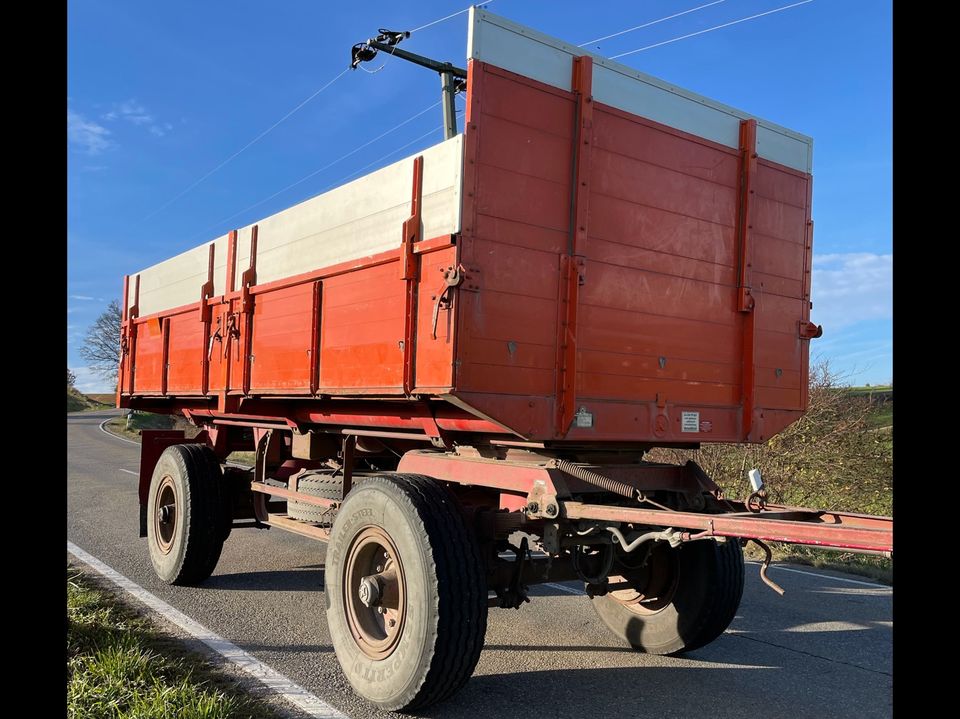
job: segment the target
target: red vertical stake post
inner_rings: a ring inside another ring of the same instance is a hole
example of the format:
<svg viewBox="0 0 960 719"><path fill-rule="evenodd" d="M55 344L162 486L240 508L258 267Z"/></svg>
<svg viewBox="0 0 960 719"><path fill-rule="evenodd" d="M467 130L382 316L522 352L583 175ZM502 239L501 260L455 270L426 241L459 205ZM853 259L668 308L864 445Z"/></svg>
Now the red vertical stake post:
<svg viewBox="0 0 960 719"><path fill-rule="evenodd" d="M237 231L232 229L228 236L226 276L224 295L225 302L222 306L221 323L223 358L221 363L222 381L222 388L218 396L218 411L222 413L230 411L228 407L228 395L231 383L231 360L230 351L232 346L233 338L230 319L232 314L233 300L229 298L233 295L236 273Z"/></svg>
<svg viewBox="0 0 960 719"><path fill-rule="evenodd" d="M557 355L556 420L555 435L559 439L567 435L574 416L576 399L577 345L577 322L580 285L585 282L586 248L590 189L588 183L592 142L593 99L592 94L592 58L587 55L573 58L572 83L575 105L575 121L573 137L568 252L560 257L560 286Z"/></svg>
<svg viewBox="0 0 960 719"><path fill-rule="evenodd" d="M128 334L127 394L133 394L135 385L136 357L137 325L135 321L139 314L139 304L140 274L135 276L134 287L134 298L133 303L126 312L127 320Z"/></svg>
<svg viewBox="0 0 960 719"><path fill-rule="evenodd" d="M804 238L804 271L802 291L801 326L806 332L800 332L800 341L807 343L801 350L801 408L806 412L809 402L809 342L812 337L820 335L810 333L815 325L810 324L812 272L812 248L814 224L812 218L812 177L807 177L806 220Z"/></svg>
<svg viewBox="0 0 960 719"><path fill-rule="evenodd" d="M215 243L210 243L208 251L208 264L207 281L201 286L199 313L199 319L203 326L200 364L201 362L201 391L204 396L209 392L209 380L210 358L209 348L211 337L211 330L212 310L209 300L213 293L214 284L213 280L215 259Z"/></svg>
<svg viewBox="0 0 960 719"><path fill-rule="evenodd" d="M740 197L737 228L738 238L738 279L736 305L738 312L742 314L742 364L741 375L742 439L751 440L753 431L756 383L755 352L755 300L752 294L752 229L754 183L757 167L756 135L758 130L756 120L750 119L740 122Z"/></svg>
<svg viewBox="0 0 960 719"><path fill-rule="evenodd" d="M115 403L119 409L121 398L123 384L128 365L127 354L129 350L128 327L129 291L129 275L125 275L123 280L122 301L120 332L120 350L119 354Z"/></svg>
<svg viewBox="0 0 960 719"><path fill-rule="evenodd" d="M245 395L250 391L253 356L252 355L252 347L254 297L249 290L256 284L256 266L258 235L258 225L254 225L251 230L249 267L243 273L241 277L241 286L240 313L243 318L241 340L242 345L241 370L242 377L241 382L242 390Z"/></svg>
<svg viewBox="0 0 960 719"><path fill-rule="evenodd" d="M403 236L401 248L401 277L406 283L403 346L403 390L406 395L411 394L415 386L416 325L417 321L417 292L419 277L419 256L414 253L414 244L420 240L421 228L423 165L423 156L419 156L414 159L412 188L411 215L402 225Z"/></svg>
<svg viewBox="0 0 960 719"><path fill-rule="evenodd" d="M161 394L165 396L167 394L169 371L170 317L163 317L161 323L161 336L162 340L161 363Z"/></svg>

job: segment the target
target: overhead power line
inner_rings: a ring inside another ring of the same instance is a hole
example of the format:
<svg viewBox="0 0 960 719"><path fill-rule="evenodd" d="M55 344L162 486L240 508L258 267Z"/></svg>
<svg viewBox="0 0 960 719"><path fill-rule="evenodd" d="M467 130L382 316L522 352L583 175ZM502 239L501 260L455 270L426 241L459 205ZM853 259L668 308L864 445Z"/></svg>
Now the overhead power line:
<svg viewBox="0 0 960 719"><path fill-rule="evenodd" d="M145 216L143 220L150 219L174 203L221 169L268 134L341 78L349 71L349 66L303 100L270 126L261 132L246 144L189 185L159 207ZM411 31L411 34L426 29L469 11L471 6L462 10L429 22ZM496 0L487 0L478 4L477 7L482 7L490 4Z"/></svg>
<svg viewBox="0 0 960 719"><path fill-rule="evenodd" d="M250 210L255 208L315 176L344 160L392 133L440 105L442 101L437 101L429 106L372 139L364 143L320 168L251 205L222 219L199 234L204 235L208 232L219 227L228 221Z"/></svg>
<svg viewBox="0 0 960 719"><path fill-rule="evenodd" d="M813 0L802 0L802 1L750 16L729 22L709 28L639 48L623 53L611 56L611 59L616 59L675 42L706 33L772 14L813 2Z"/></svg>
<svg viewBox="0 0 960 719"><path fill-rule="evenodd" d="M680 12L633 27L608 35L581 44L577 47L584 47L598 42L616 37L663 22L678 17L695 12L726 1L727 0L715 0L709 3Z"/></svg>
<svg viewBox="0 0 960 719"><path fill-rule="evenodd" d="M144 218L144 220L149 219L185 195L264 137L342 77L349 71L349 66L302 101L274 123L216 166Z"/></svg>
<svg viewBox="0 0 960 719"><path fill-rule="evenodd" d="M373 161L335 182L322 192L325 192L335 188L345 183L368 169L378 165L385 160L431 135L433 135L443 131L444 127L435 127L383 156ZM465 113L465 110L461 110L455 113L455 116L459 118Z"/></svg>
<svg viewBox="0 0 960 719"><path fill-rule="evenodd" d="M462 14L467 12L474 6L469 6L459 11L438 19L430 22L415 29L410 31L411 34L428 28ZM476 7L480 8L489 5L496 0L488 0L476 4Z"/></svg>

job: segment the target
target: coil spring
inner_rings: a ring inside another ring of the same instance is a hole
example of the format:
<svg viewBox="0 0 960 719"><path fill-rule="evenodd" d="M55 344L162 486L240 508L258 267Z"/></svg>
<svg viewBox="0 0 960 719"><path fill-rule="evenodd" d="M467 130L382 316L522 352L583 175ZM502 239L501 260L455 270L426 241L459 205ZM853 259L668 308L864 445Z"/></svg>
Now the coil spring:
<svg viewBox="0 0 960 719"><path fill-rule="evenodd" d="M601 475L562 459L556 459L556 468L565 473L612 493L631 498L638 498L638 492L635 488L624 482L605 477Z"/></svg>

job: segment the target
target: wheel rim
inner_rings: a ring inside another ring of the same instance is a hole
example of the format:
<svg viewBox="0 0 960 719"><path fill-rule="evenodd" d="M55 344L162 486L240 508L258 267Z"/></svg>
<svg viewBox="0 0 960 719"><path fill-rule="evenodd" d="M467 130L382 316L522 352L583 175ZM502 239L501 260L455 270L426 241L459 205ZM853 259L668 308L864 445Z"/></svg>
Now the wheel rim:
<svg viewBox="0 0 960 719"><path fill-rule="evenodd" d="M163 477L157 491L154 506L154 520L153 524L156 543L161 553L167 554L172 550L177 527L178 516L176 487L172 478L168 475Z"/></svg>
<svg viewBox="0 0 960 719"><path fill-rule="evenodd" d="M631 587L609 592L609 596L635 613L643 615L655 614L663 610L673 602L679 580L679 564L678 551L665 544L659 543L652 548L648 559L642 568L626 570L623 575L609 577L610 583L631 582Z"/></svg>
<svg viewBox="0 0 960 719"><path fill-rule="evenodd" d="M343 590L347 621L351 635L358 646L368 657L378 660L386 659L395 649L403 631L406 613L405 608L406 584L402 561L394 543L388 534L380 527L369 526L362 529L354 538L348 550L344 573Z"/></svg>

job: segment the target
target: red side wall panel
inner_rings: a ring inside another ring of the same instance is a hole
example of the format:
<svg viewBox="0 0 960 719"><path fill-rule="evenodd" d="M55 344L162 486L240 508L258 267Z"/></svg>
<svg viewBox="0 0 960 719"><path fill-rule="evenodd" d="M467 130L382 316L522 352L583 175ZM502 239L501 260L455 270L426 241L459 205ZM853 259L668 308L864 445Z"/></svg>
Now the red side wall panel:
<svg viewBox="0 0 960 719"><path fill-rule="evenodd" d="M570 224L574 176L572 161L578 96L489 65L472 62L465 165L464 208L463 259L483 288L478 294L461 296L456 392L465 402L522 434L541 439L648 441L760 441L792 422L805 407L807 346L797 329L809 316L809 176L760 159L753 183L754 192L745 257L741 259L738 226L744 166L741 152L596 102L582 140L592 146L585 166L577 168L576 181L587 188L586 237L574 249ZM562 256L575 251L584 263L576 310L576 405L593 414L593 427L554 427L558 358L566 340L558 328L561 305L560 281ZM756 303L751 318L737 307L741 260ZM748 437L743 415L747 388L752 388L754 425ZM699 432L682 431L683 415L697 412ZM520 413L515 396L524 396L528 410ZM752 365L743 343L753 341Z"/></svg>

